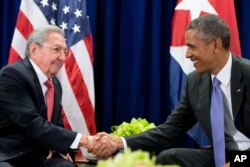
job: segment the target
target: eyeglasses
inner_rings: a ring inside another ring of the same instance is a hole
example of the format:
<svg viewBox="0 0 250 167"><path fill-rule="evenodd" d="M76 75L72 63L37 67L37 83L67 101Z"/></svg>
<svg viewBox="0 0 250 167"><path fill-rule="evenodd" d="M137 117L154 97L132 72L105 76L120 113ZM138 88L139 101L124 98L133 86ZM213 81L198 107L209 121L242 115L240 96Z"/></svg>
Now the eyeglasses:
<svg viewBox="0 0 250 167"><path fill-rule="evenodd" d="M51 48L52 52L57 55L61 54L62 52L64 54L67 59L70 55L70 53L69 49L61 47L57 45L51 45L45 44L35 43L38 45L47 47Z"/></svg>

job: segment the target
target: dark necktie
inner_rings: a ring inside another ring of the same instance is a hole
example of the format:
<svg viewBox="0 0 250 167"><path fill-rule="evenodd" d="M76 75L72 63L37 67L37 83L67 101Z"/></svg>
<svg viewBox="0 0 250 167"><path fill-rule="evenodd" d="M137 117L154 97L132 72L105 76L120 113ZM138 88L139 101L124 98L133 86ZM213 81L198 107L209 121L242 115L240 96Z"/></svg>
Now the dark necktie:
<svg viewBox="0 0 250 167"><path fill-rule="evenodd" d="M51 80L49 79L44 83L47 88L47 92L46 90L45 96L47 107L47 117L48 121L52 122L51 121L53 112L54 102L54 86Z"/></svg>
<svg viewBox="0 0 250 167"><path fill-rule="evenodd" d="M213 143L214 155L215 163L216 167L222 167L225 162L225 146L224 127L224 116L223 99L222 92L220 88L220 81L215 77L213 80L213 89L211 101L211 111L210 111L212 134Z"/></svg>

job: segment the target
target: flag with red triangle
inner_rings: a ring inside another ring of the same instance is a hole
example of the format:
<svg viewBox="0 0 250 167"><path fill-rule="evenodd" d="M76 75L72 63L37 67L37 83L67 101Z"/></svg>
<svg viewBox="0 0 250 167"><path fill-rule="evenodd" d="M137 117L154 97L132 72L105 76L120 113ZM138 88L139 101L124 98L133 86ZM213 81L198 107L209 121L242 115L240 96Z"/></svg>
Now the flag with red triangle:
<svg viewBox="0 0 250 167"><path fill-rule="evenodd" d="M186 49L184 35L186 27L191 20L193 20L201 15L210 14L214 14L218 15L226 22L229 27L231 34L231 39L230 47L230 51L234 54L241 56L240 42L239 39L237 23L235 11L234 0L178 0L175 9L172 21L172 33L170 51L171 55L170 66L170 90L171 106L175 107L180 98L181 92L187 75L194 70L193 64L190 60L185 57L186 53ZM195 127L188 132L199 145L204 145L208 142L206 137L199 125L195 125Z"/></svg>

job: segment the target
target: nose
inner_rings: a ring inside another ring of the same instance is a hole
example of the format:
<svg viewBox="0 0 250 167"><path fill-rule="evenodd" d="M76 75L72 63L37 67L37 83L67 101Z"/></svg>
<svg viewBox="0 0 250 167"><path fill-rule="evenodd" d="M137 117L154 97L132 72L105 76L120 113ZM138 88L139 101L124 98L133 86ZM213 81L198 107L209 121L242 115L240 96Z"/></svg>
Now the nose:
<svg viewBox="0 0 250 167"><path fill-rule="evenodd" d="M65 62L67 58L65 55L65 53L61 53L58 57L58 60Z"/></svg>
<svg viewBox="0 0 250 167"><path fill-rule="evenodd" d="M60 53L60 54L59 58L65 60L69 57L70 57L71 52L67 50L68 51L62 50Z"/></svg>

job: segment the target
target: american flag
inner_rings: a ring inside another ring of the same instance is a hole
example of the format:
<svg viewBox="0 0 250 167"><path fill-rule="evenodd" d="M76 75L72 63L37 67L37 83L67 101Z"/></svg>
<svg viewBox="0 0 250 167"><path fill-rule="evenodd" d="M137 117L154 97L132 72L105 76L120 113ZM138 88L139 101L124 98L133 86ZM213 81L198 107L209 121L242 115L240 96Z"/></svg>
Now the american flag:
<svg viewBox="0 0 250 167"><path fill-rule="evenodd" d="M22 0L21 3L15 30L11 46L9 58L9 63L15 62L16 60L24 58L25 49L28 35L36 28L49 24L57 25L64 30L66 39L67 46L72 52L70 58L65 61L65 64L59 72L58 77L61 82L63 90L62 104L63 106L65 117L64 121L67 128L74 130L83 134L96 134L95 113L94 81L93 76L93 58L92 35L90 29L89 21L86 10L86 0ZM81 148L81 152L85 155L87 153L85 149Z"/></svg>

